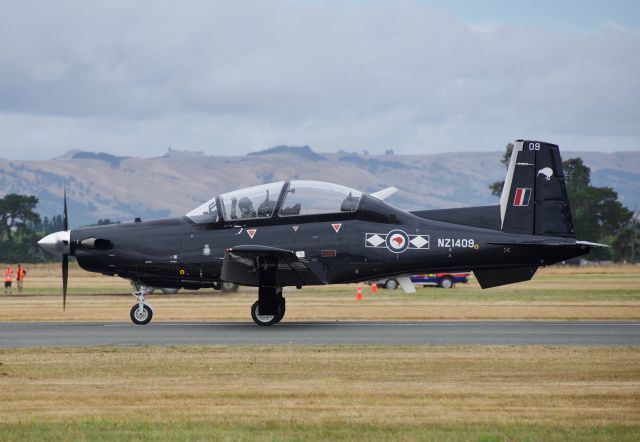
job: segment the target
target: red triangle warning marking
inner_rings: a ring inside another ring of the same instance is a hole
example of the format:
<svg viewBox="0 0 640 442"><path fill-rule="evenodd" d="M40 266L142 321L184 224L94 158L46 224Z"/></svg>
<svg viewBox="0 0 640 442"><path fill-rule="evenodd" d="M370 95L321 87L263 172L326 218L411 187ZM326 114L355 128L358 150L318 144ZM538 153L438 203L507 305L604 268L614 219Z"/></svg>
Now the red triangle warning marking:
<svg viewBox="0 0 640 442"><path fill-rule="evenodd" d="M251 239L253 239L254 236L257 230L258 229L248 229L247 232Z"/></svg>
<svg viewBox="0 0 640 442"><path fill-rule="evenodd" d="M341 223L339 224L332 224L332 226L335 232L338 233L342 225Z"/></svg>

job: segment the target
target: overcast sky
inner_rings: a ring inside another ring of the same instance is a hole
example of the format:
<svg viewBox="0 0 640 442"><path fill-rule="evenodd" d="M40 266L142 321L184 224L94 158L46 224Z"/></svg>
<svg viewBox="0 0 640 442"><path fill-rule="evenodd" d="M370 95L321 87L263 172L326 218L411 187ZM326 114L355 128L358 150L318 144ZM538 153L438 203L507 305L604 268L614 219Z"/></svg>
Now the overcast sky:
<svg viewBox="0 0 640 442"><path fill-rule="evenodd" d="M317 151L366 150L376 154L392 147L397 154L502 149L506 142L520 137L547 140L573 150L640 150L640 2L636 1L306 1L62 1L0 1L0 158L47 159L73 149L103 151L121 155L156 156L171 148L203 151L208 154L241 154L279 144L309 145Z"/></svg>

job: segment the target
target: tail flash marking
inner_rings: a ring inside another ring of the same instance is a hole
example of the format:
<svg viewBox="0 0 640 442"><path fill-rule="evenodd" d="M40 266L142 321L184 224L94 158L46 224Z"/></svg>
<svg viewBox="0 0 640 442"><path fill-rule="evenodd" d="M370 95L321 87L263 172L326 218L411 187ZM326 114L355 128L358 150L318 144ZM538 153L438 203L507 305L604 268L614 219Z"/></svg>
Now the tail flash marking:
<svg viewBox="0 0 640 442"><path fill-rule="evenodd" d="M531 194L531 189L529 188L517 188L515 194L513 205L516 206L528 206Z"/></svg>

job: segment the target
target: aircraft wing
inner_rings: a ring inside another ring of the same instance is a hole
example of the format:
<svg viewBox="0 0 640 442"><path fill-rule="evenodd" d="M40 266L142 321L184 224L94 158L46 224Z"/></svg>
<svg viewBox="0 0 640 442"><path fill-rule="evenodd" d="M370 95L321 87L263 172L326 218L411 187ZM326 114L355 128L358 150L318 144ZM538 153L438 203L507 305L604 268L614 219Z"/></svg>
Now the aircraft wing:
<svg viewBox="0 0 640 442"><path fill-rule="evenodd" d="M279 286L292 286L328 284L321 269L305 259L303 255L297 254L293 251L268 246L252 245L240 245L226 250L221 273L221 280L243 285L258 286L260 277L275 278L273 284Z"/></svg>

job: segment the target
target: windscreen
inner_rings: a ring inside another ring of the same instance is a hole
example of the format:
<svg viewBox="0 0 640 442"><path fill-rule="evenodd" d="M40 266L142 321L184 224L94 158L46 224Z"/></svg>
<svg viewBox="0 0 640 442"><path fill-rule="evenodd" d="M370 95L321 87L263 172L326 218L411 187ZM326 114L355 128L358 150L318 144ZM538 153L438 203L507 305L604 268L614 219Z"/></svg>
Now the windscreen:
<svg viewBox="0 0 640 442"><path fill-rule="evenodd" d="M215 197L210 200L204 203L185 215L193 221L197 223L203 223L218 222L218 215L216 203L216 199Z"/></svg>

